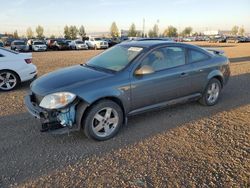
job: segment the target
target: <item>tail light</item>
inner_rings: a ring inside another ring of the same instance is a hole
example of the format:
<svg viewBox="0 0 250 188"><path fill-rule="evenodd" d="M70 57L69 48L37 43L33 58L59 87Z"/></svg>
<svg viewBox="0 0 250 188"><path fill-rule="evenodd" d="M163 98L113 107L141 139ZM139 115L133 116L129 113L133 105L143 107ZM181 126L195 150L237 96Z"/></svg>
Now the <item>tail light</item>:
<svg viewBox="0 0 250 188"><path fill-rule="evenodd" d="M31 64L32 63L32 59L25 59L25 61L27 64Z"/></svg>

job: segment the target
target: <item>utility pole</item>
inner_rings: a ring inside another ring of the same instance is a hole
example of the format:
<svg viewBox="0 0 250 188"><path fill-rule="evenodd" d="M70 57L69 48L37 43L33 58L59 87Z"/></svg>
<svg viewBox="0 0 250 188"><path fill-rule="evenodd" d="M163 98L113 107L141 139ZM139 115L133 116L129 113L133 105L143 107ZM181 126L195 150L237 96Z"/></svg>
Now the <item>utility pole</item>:
<svg viewBox="0 0 250 188"><path fill-rule="evenodd" d="M143 37L145 37L145 18L143 18Z"/></svg>

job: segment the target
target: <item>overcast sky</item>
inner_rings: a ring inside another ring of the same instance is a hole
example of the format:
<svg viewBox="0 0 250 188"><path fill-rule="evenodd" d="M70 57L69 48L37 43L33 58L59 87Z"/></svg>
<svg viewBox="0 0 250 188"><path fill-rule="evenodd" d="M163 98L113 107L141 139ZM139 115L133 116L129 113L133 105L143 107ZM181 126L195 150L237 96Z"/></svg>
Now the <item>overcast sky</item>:
<svg viewBox="0 0 250 188"><path fill-rule="evenodd" d="M112 22L115 21L120 29L128 29L131 23L135 23L138 29L142 29L143 21L145 17L146 31L152 27L158 20L159 26L161 31L169 25L172 25L181 30L186 26L192 26L196 31L213 30L230 30L233 25L244 26L247 31L250 32L250 0L162 0L0 0L1 9L0 14L0 33L8 32L12 32L17 29L20 34L25 34L27 27L32 27L33 31L38 24L43 26L45 30L45 34L62 34L64 25L84 25L87 32L93 32L108 31Z"/></svg>

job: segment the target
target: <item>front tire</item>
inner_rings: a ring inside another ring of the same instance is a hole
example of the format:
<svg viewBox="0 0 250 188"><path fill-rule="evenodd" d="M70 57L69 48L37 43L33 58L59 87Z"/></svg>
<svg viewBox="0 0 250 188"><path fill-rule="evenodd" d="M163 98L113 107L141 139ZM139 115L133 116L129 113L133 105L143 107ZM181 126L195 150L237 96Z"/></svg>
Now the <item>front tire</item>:
<svg viewBox="0 0 250 188"><path fill-rule="evenodd" d="M123 113L121 107L116 103L112 101L108 100L103 100L90 107L90 109L85 113L87 113L85 117L82 122L83 122L84 132L87 137L90 138L100 141L108 140L109 139L115 136L118 132L123 122Z"/></svg>
<svg viewBox="0 0 250 188"><path fill-rule="evenodd" d="M203 105L208 106L212 106L218 103L219 97L220 97L221 89L221 83L218 79L214 78L210 80L202 96L202 98L198 101Z"/></svg>

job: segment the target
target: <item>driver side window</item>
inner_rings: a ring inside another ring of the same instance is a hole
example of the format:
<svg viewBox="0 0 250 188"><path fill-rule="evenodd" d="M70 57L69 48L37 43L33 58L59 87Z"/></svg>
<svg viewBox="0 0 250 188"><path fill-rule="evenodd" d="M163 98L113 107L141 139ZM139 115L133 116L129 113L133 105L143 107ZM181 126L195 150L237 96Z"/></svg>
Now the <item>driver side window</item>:
<svg viewBox="0 0 250 188"><path fill-rule="evenodd" d="M158 71L166 69L172 68L186 64L185 63L185 49L180 47L163 47L165 48L160 48L153 51L144 58L142 62L141 66L146 65L151 67L155 70L153 71Z"/></svg>

